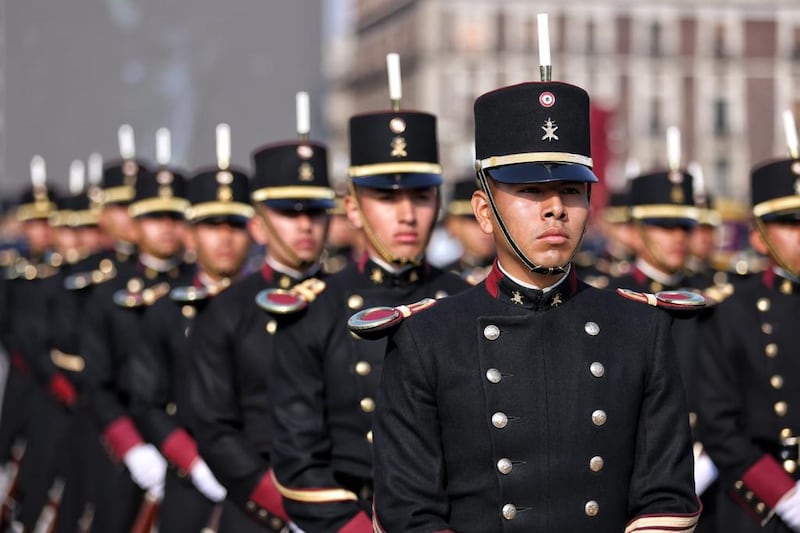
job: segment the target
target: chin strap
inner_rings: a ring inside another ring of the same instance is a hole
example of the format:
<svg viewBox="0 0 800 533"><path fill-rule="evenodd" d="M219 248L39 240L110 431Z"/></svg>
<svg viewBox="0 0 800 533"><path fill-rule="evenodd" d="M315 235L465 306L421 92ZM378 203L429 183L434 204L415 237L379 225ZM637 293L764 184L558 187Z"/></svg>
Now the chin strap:
<svg viewBox="0 0 800 533"><path fill-rule="evenodd" d="M580 240L565 264L554 267L546 267L537 264L530 260L519 247L514 240L506 226L496 206L486 174L483 169L477 169L478 180L482 189L486 195L491 209L498 226L502 233L504 238L520 261L532 272L545 275L554 275L567 273L570 264L579 250L585 233L588 220L588 216L583 226Z"/></svg>
<svg viewBox="0 0 800 533"><path fill-rule="evenodd" d="M258 205L257 210L267 229L270 239L268 246L272 246L273 242L285 254L293 264L287 266L296 270L304 272L317 261L303 261L285 241L280 236L271 222L269 218L269 214L263 206Z"/></svg>
<svg viewBox="0 0 800 533"><path fill-rule="evenodd" d="M758 231L767 247L771 257L778 266L793 276L800 277L800 273L790 268L789 267L768 236L766 230L766 225L761 217L754 217L755 225Z"/></svg>
<svg viewBox="0 0 800 533"><path fill-rule="evenodd" d="M367 238L384 261L390 264L395 264L401 266L418 266L422 264L424 259L424 252L432 235L432 227L428 229L425 244L423 247L423 254L413 258L395 256L377 237L372 227L364 215L352 178L347 178L348 191L355 203L363 229ZM437 188L437 213L438 213L441 200L438 187ZM435 218L433 224L437 223Z"/></svg>

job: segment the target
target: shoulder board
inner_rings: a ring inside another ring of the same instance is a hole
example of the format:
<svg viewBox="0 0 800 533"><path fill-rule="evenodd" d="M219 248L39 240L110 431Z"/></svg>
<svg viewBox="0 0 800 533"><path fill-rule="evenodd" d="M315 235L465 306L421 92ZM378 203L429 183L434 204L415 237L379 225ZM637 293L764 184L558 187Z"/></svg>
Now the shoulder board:
<svg viewBox="0 0 800 533"><path fill-rule="evenodd" d="M134 291L129 288L117 290L113 296L114 303L122 307L129 308L145 307L151 305L170 292L170 287L168 283L163 282L146 289Z"/></svg>
<svg viewBox="0 0 800 533"><path fill-rule="evenodd" d="M255 298L256 303L261 309L274 314L289 314L296 313L303 310L321 294L325 290L326 286L325 282L317 278L310 278L299 283L287 290L273 288L260 291Z"/></svg>
<svg viewBox="0 0 800 533"><path fill-rule="evenodd" d="M394 307L382 306L365 309L354 314L348 320L348 327L352 333L361 338L369 340L377 339L386 336L398 326L403 320L436 304L437 300L432 298L425 298L415 303Z"/></svg>
<svg viewBox="0 0 800 533"><path fill-rule="evenodd" d="M170 292L170 298L174 301L184 303L188 303L203 300L207 298L211 295L210 291L205 287L187 286L174 287Z"/></svg>
<svg viewBox="0 0 800 533"><path fill-rule="evenodd" d="M106 258L99 261L98 268L91 271L72 274L66 277L64 281L64 285L67 290L79 290L87 287L91 285L97 285L115 278L117 273L116 267L111 259Z"/></svg>
<svg viewBox="0 0 800 533"><path fill-rule="evenodd" d="M708 302L702 294L687 290L660 291L656 293L647 293L634 291L630 289L618 288L616 290L617 294L627 299L643 303L670 311L693 313L704 309L708 307Z"/></svg>

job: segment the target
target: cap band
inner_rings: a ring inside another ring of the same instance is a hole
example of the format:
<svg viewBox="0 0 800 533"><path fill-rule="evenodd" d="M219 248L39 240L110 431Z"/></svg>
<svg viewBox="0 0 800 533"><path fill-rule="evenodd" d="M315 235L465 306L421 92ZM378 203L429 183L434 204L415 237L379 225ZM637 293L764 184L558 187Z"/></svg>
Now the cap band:
<svg viewBox="0 0 800 533"><path fill-rule="evenodd" d="M476 167L479 169L487 169L500 166L522 163L567 163L578 164L592 168L593 162L591 158L583 155L561 152L530 152L526 153L512 154L500 156L494 156L476 161Z"/></svg>
<svg viewBox="0 0 800 533"><path fill-rule="evenodd" d="M250 219L254 214L254 209L251 205L238 202L203 202L205 203L195 204L188 208L186 215L187 220L193 221L199 219L210 217L223 216L238 216Z"/></svg>
<svg viewBox="0 0 800 533"><path fill-rule="evenodd" d="M335 192L331 189L327 187L307 186L284 186L280 187L269 187L258 189L252 192L251 197L253 201L261 202L266 200L279 199L328 199L333 200L335 197Z"/></svg>
<svg viewBox="0 0 800 533"><path fill-rule="evenodd" d="M374 164L351 166L348 171L349 176L353 178L383 174L412 173L442 174L442 168L440 164L432 163L406 161L404 162L378 163Z"/></svg>
<svg viewBox="0 0 800 533"><path fill-rule="evenodd" d="M773 199L762 202L753 206L753 212L754 216L758 217L783 211L796 209L800 209L800 195L793 195Z"/></svg>
<svg viewBox="0 0 800 533"><path fill-rule="evenodd" d="M104 203L129 202L133 200L135 196L135 191L132 186L124 185L122 186L112 187L102 190L102 202Z"/></svg>
<svg viewBox="0 0 800 533"><path fill-rule="evenodd" d="M696 207L684 205L655 204L651 205L642 205L631 207L631 218L637 219L658 218L686 218L694 220L698 220L699 216L698 210Z"/></svg>
<svg viewBox="0 0 800 533"><path fill-rule="evenodd" d="M182 198L172 197L170 198L151 198L133 202L129 207L129 212L131 217L136 217L157 212L176 212L184 215L189 206L189 202Z"/></svg>

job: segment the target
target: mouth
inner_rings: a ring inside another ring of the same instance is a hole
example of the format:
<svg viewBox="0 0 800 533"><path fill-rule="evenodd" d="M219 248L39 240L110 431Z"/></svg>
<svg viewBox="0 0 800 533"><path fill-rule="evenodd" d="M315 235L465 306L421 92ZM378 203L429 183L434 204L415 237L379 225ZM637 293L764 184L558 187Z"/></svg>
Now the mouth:
<svg viewBox="0 0 800 533"><path fill-rule="evenodd" d="M565 243L569 240L569 236L561 230L553 228L546 230L539 235L536 239L552 244L561 244Z"/></svg>
<svg viewBox="0 0 800 533"><path fill-rule="evenodd" d="M418 234L414 233L399 233L395 234L394 238L396 242L404 244L416 244L419 240Z"/></svg>

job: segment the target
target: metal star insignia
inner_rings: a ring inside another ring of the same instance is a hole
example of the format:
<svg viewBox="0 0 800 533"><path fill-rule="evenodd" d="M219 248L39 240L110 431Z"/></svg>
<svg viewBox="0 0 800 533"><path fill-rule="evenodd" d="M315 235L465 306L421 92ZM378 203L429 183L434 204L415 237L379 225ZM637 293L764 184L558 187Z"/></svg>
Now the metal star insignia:
<svg viewBox="0 0 800 533"><path fill-rule="evenodd" d="M549 117L542 128L545 133L541 140L553 141L554 140L559 140L559 137L555 133L558 127Z"/></svg>
<svg viewBox="0 0 800 533"><path fill-rule="evenodd" d="M556 307L562 303L561 295L560 293L556 293L553 298L550 305L553 307Z"/></svg>
<svg viewBox="0 0 800 533"><path fill-rule="evenodd" d="M513 303L522 305L523 301L522 296L520 292L518 291L514 291L511 300Z"/></svg>

